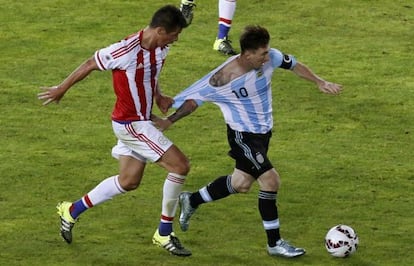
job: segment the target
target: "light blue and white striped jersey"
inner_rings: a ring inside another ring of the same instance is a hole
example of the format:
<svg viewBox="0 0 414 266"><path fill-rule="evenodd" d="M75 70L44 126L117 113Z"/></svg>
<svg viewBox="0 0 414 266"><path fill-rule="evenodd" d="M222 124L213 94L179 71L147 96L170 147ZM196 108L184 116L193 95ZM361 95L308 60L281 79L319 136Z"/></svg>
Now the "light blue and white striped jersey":
<svg viewBox="0 0 414 266"><path fill-rule="evenodd" d="M236 59L238 55L231 57L218 67L174 97L175 102L173 107L177 108L181 106L185 100L194 99L199 106L204 102L211 102L219 106L226 122L233 130L237 131L255 133L265 133L271 130L273 126L272 105L271 81L274 70L278 68L292 69L296 64L296 60L293 56L284 54L277 49L271 48L269 52L270 60L263 65L260 69L250 71L222 86L216 87L209 84L210 78L225 65L231 61Z"/></svg>

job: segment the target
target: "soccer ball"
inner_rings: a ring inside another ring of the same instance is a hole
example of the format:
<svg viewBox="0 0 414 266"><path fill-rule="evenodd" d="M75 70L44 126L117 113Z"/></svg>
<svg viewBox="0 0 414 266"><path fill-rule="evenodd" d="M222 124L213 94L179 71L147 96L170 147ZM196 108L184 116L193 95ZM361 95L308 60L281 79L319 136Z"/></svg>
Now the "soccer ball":
<svg viewBox="0 0 414 266"><path fill-rule="evenodd" d="M350 226L340 224L331 228L327 233L325 237L325 246L327 250L332 256L337 257L346 257L352 254L358 249L359 239L356 233Z"/></svg>

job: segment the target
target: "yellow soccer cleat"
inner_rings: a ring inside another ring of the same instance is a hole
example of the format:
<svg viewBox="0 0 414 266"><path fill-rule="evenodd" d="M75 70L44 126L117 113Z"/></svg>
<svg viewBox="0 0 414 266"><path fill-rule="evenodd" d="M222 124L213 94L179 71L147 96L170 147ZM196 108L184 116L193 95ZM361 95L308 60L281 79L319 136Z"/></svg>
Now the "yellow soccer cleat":
<svg viewBox="0 0 414 266"><path fill-rule="evenodd" d="M231 44L231 41L227 39L229 38L224 38L222 39L216 39L213 45L213 49L220 52L225 55L235 55L237 54L235 50L233 48Z"/></svg>
<svg viewBox="0 0 414 266"><path fill-rule="evenodd" d="M60 228L60 233L64 240L69 244L72 242L72 229L76 221L77 220L73 219L71 215L69 210L72 204L71 202L66 202L64 201L59 203L56 207L58 210L58 215L59 213L61 223Z"/></svg>
<svg viewBox="0 0 414 266"><path fill-rule="evenodd" d="M153 244L154 244L161 247L165 249L172 254L178 256L188 256L192 255L191 251L188 250L184 248L181 244L179 240L174 234L173 231L170 235L166 236L161 236L159 233L158 229L157 229L153 236L153 240L152 238Z"/></svg>

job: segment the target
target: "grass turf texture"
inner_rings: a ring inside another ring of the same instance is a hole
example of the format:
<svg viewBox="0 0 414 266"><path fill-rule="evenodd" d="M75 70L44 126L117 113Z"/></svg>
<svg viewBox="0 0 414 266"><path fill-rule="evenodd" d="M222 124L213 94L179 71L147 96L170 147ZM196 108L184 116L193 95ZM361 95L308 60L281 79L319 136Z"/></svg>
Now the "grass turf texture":
<svg viewBox="0 0 414 266"><path fill-rule="evenodd" d="M118 172L117 162L109 154L115 142L109 121L114 99L109 72L95 73L74 87L59 104L42 107L36 96L41 86L55 85L97 49L124 37L146 25L152 13L167 1L0 1L1 20L0 49L2 53L2 66L0 74L0 172L0 265L410 265L414 259L412 251L414 227L413 208L414 202L413 129L414 68L412 39L414 27L414 5L409 1L332 1L326 0L292 1L255 1L239 0L231 34L235 48L241 29L248 24L260 24L268 28L272 36L271 45L295 56L324 78L344 85L344 92L339 97L320 94L314 86L281 69L274 75L273 86L274 93L275 131L269 154L281 174L283 183L278 198L282 236L308 251L304 257L292 260L271 257L266 254L266 240L257 208L257 185L247 194L234 196L215 203L202 206L192 221L189 232L183 233L175 223L176 232L185 246L192 250L194 256L187 258L174 257L152 244L150 240L159 221L162 186L166 172L154 165L149 165L139 190L115 198L85 213L74 229L74 244L68 245L60 239L55 204L62 200L76 200L104 178ZM191 158L192 169L185 186L185 190L195 190L217 177L232 172L233 161L226 156L227 148L225 129L220 113L214 105L206 104L191 116L177 123L166 134ZM193 24L181 34L180 41L173 45L161 78L161 86L166 94L173 95L226 59L212 50L217 26L217 1L199 0ZM323 240L328 229L338 223L348 224L356 230L360 238L360 248L352 257L345 259L332 258L324 249Z"/></svg>

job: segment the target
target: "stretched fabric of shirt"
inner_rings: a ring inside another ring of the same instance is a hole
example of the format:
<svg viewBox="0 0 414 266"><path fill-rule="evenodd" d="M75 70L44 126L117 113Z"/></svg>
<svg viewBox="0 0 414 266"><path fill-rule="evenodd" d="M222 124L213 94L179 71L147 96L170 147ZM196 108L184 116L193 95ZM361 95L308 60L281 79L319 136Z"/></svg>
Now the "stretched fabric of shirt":
<svg viewBox="0 0 414 266"><path fill-rule="evenodd" d="M95 58L100 70L112 70L113 82L113 86L116 97L116 102L112 114L112 120L119 122L124 122L150 120L153 103L153 97L157 84L159 75L164 64L169 48L168 46L148 50L140 46L144 31L140 31L116 43L95 52Z"/></svg>
<svg viewBox="0 0 414 266"><path fill-rule="evenodd" d="M233 130L244 132L257 133L265 133L271 130L273 126L272 103L271 81L273 73L277 68L289 69L293 69L296 64L295 56L284 54L277 49L271 48L269 52L270 60L263 65L260 69L255 69L248 72L222 86L212 86L209 81L213 75L227 64L238 57L238 55L231 57L218 67L174 97L175 102L173 107L177 108L183 104L185 100L194 99L199 106L204 102L211 102L219 106L226 122Z"/></svg>

